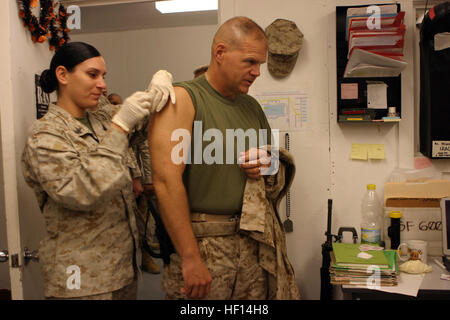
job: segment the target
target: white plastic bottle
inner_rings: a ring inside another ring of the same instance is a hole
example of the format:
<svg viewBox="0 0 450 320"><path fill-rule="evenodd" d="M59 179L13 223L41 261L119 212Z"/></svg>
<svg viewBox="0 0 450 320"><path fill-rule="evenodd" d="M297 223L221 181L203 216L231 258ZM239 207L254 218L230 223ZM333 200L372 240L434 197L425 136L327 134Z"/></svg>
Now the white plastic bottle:
<svg viewBox="0 0 450 320"><path fill-rule="evenodd" d="M376 184L367 184L367 191L363 199L362 203L361 236L361 243L377 244L378 246L381 242L382 218L382 210L381 205L377 197L376 192Z"/></svg>

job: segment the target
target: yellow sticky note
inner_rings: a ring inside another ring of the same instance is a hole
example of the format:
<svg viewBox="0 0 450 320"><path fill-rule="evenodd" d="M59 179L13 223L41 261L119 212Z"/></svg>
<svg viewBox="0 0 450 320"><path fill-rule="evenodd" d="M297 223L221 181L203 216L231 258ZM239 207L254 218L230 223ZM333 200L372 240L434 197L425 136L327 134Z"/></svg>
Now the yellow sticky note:
<svg viewBox="0 0 450 320"><path fill-rule="evenodd" d="M385 159L385 155L384 144L369 144L368 147L368 155L369 159L376 159L381 160Z"/></svg>
<svg viewBox="0 0 450 320"><path fill-rule="evenodd" d="M356 160L367 160L367 152L368 154L367 146L366 144L362 144L352 143L351 148L351 159Z"/></svg>

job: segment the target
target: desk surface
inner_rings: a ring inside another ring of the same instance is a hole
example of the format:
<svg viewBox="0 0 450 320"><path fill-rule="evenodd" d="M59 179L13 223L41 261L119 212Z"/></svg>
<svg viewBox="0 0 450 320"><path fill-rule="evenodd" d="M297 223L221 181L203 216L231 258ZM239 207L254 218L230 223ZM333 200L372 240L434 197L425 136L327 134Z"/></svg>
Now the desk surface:
<svg viewBox="0 0 450 320"><path fill-rule="evenodd" d="M428 256L427 260L427 264L432 266L432 272L426 274L423 280L421 285L420 290L443 290L450 291L450 281L440 279L441 274L450 274L448 271L443 269L433 261L436 259L442 263L442 256Z"/></svg>
<svg viewBox="0 0 450 320"><path fill-rule="evenodd" d="M428 265L432 266L432 272L425 274L424 278L421 284L419 291L419 296L423 293L431 292L438 293L446 293L450 294L450 281L440 279L441 274L450 274L447 270L442 269L440 266L435 263L434 259L437 259L440 263L442 260L442 256L428 256L427 263ZM349 294L362 293L369 294L373 291L373 294L382 295L383 292L375 290L371 290L366 288L356 287L349 285L342 285L342 292L345 294Z"/></svg>

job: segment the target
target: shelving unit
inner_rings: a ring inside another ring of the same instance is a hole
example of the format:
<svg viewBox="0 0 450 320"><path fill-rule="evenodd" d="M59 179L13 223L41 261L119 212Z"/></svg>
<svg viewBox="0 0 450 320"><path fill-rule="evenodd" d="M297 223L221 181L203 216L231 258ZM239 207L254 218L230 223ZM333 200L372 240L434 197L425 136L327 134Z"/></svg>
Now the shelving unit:
<svg viewBox="0 0 450 320"><path fill-rule="evenodd" d="M346 16L348 8L359 7L366 7L367 5L359 6L340 6L336 7L336 22L337 82L337 111L338 115L337 120L339 123L346 122L352 123L357 122L391 123L401 121L401 75L394 77L379 77L343 78L345 68L347 63L348 48L348 44L345 38L346 26ZM393 119L383 120L382 118L388 116L388 109L367 109L367 84L371 82L381 82L387 84L387 107L395 107L397 115L400 119ZM353 99L343 99L342 90L347 85L353 86L353 90L357 88L357 98ZM373 118L366 115L345 115L345 113L356 108L365 112L370 112L373 116ZM397 12L400 12L400 4L397 4Z"/></svg>

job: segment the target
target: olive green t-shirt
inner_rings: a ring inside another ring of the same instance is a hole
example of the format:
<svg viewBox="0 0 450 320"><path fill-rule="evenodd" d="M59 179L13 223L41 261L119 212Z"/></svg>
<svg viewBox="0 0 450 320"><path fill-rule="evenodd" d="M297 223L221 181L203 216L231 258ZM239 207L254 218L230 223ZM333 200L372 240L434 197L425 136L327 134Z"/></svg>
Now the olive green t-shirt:
<svg viewBox="0 0 450 320"><path fill-rule="evenodd" d="M190 95L195 108L195 116L192 131L190 152L187 165L183 177L184 183L187 191L191 212L197 212L221 214L235 214L241 211L246 178L245 174L238 164L239 153L244 152L251 147L259 147L270 144L270 126L260 105L255 99L246 94L239 95L232 100L227 99L214 89L203 75L193 80L174 84L186 89Z"/></svg>
<svg viewBox="0 0 450 320"><path fill-rule="evenodd" d="M77 120L87 127L93 134L94 132L94 131L90 121L87 115L85 117L81 118L76 118L76 120Z"/></svg>

